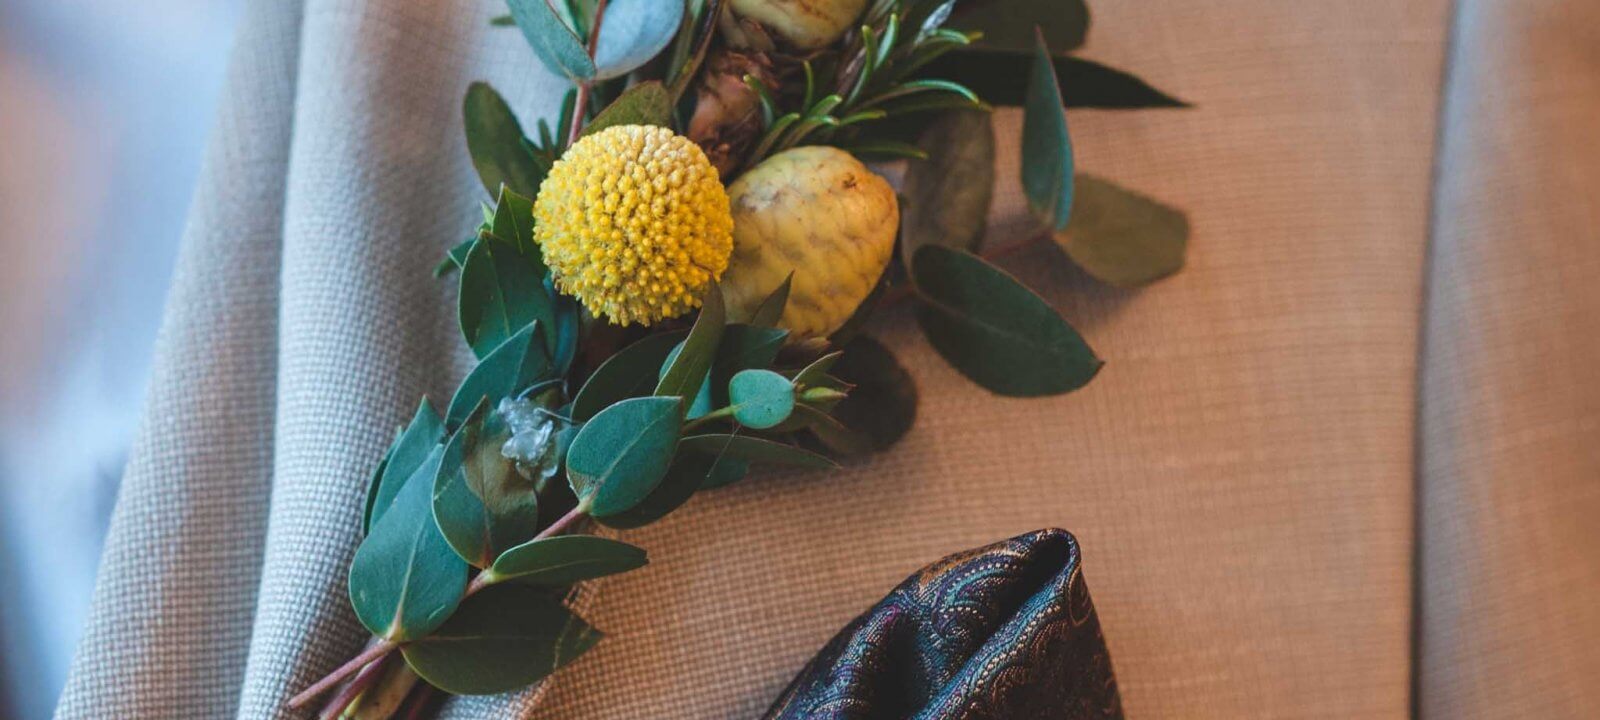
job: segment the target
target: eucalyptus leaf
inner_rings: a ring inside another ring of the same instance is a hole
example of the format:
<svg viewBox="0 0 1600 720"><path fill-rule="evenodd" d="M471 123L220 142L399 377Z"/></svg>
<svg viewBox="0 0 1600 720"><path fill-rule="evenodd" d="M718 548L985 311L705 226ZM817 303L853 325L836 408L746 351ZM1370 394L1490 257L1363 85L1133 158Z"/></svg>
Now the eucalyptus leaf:
<svg viewBox="0 0 1600 720"><path fill-rule="evenodd" d="M590 515L598 519L626 512L641 502L660 484L672 460L682 423L682 403L678 397L646 397L623 400L604 409L585 424L574 439L566 455L567 475L575 495L589 506Z"/></svg>
<svg viewBox="0 0 1600 720"><path fill-rule="evenodd" d="M1048 48L1040 36L1036 45L1025 107L1021 147L1021 179L1024 193L1035 216L1054 231L1064 230L1069 220L1073 193L1074 158L1064 108Z"/></svg>
<svg viewBox="0 0 1600 720"><path fill-rule="evenodd" d="M510 580L525 584L550 587L568 586L581 581L625 572L644 566L647 562L646 551L621 541L580 534L550 537L533 540L504 551L487 572L485 582L494 583Z"/></svg>
<svg viewBox="0 0 1600 720"><path fill-rule="evenodd" d="M1054 240L1078 265L1095 278L1112 285L1123 287L1141 286L1176 272L1184 265L1190 223L1184 213L1146 196L1120 187L1108 181L1080 173L1076 180L1077 194L1073 216L1064 232L1054 234Z"/></svg>
<svg viewBox="0 0 1600 720"><path fill-rule="evenodd" d="M683 17L684 3L680 0L612 0L606 8L595 51L594 63L597 67L596 78L601 79L620 77L643 65L662 51L678 31Z"/></svg>
<svg viewBox="0 0 1600 720"><path fill-rule="evenodd" d="M382 477L387 467L393 451L393 445L391 445L375 468L369 479L363 514L363 535L370 530L371 525L382 481Z"/></svg>
<svg viewBox="0 0 1600 720"><path fill-rule="evenodd" d="M735 374L748 369L762 369L770 367L775 361L789 335L788 331L783 329L735 323L727 326L713 361L704 389L708 391L710 403L718 406L728 404L728 384Z"/></svg>
<svg viewBox="0 0 1600 720"><path fill-rule="evenodd" d="M985 47L1025 51L1032 46L1037 31L1053 47L1065 52L1083 46L1091 19L1085 0L994 0L989 2L969 2L959 5L954 15L945 23L946 27L967 32L982 32L980 44Z"/></svg>
<svg viewBox="0 0 1600 720"><path fill-rule="evenodd" d="M450 547L434 523L431 507L433 477L444 451L437 447L406 481L387 511L383 513L356 551L350 567L348 586L353 609L361 622L373 634L398 643L424 636L445 622L460 602L466 585L467 566Z"/></svg>
<svg viewBox="0 0 1600 720"><path fill-rule="evenodd" d="M916 144L927 154L927 160L913 160L908 163L902 186L903 197L900 232L902 259L908 264L916 249L925 244L937 244L975 252L983 236L992 199L995 168L995 139L990 112L953 111L941 114L923 131Z"/></svg>
<svg viewBox="0 0 1600 720"><path fill-rule="evenodd" d="M647 336L625 347L607 359L591 374L574 399L571 417L580 422L587 420L606 407L628 398L651 394L660 377L659 371L672 351L686 336L686 331L675 331Z"/></svg>
<svg viewBox="0 0 1600 720"><path fill-rule="evenodd" d="M685 419L694 419L709 413L713 407L713 401L711 387L712 383L711 378L707 377L696 394L688 404L685 414ZM659 371L659 379L664 377L683 350L684 344L680 342L668 355Z"/></svg>
<svg viewBox="0 0 1600 720"><path fill-rule="evenodd" d="M511 459L504 456L501 449L512 434L497 413L491 413L485 403L481 403L446 443L433 489L433 512L440 531L458 555L474 567L487 568L503 551L531 540L538 531L538 505L535 481L518 473Z"/></svg>
<svg viewBox="0 0 1600 720"><path fill-rule="evenodd" d="M806 405L797 405L794 414L801 427L807 429L826 447L835 453L845 456L863 456L873 451L873 444L871 440L860 433L855 432L822 410Z"/></svg>
<svg viewBox="0 0 1600 720"><path fill-rule="evenodd" d="M523 688L545 677L591 648L602 635L562 605L559 597L545 590L512 583L489 588L474 595L438 631L401 647L406 662L422 679L446 692L465 695L494 694Z"/></svg>
<svg viewBox="0 0 1600 720"><path fill-rule="evenodd" d="M754 436L730 434L702 434L685 437L680 442L680 450L687 453L733 458L749 462L791 466L812 469L834 469L840 466L827 457L796 446Z"/></svg>
<svg viewBox="0 0 1600 720"><path fill-rule="evenodd" d="M552 308L554 315L554 343L549 345L555 377L567 377L576 358L582 327L582 317L577 303L572 297L554 291L553 287L546 284L546 295L552 300Z"/></svg>
<svg viewBox="0 0 1600 720"><path fill-rule="evenodd" d="M551 301L541 282L542 272L513 246L491 234L480 238L470 250L461 273L458 297L458 319L464 337L476 356L482 359L522 328L535 321L552 336L555 327Z"/></svg>
<svg viewBox="0 0 1600 720"><path fill-rule="evenodd" d="M739 423L754 429L765 429L773 427L787 419L795 407L795 389L788 378L769 370L752 369L742 371L734 375L729 384L730 401L734 410L734 417Z"/></svg>
<svg viewBox="0 0 1600 720"><path fill-rule="evenodd" d="M469 87L464 99L463 110L467 144L472 161L486 190L493 195L503 185L524 196L535 197L548 169L525 145L521 126L503 98L488 83L474 82ZM542 3L542 0L524 0L530 3Z"/></svg>
<svg viewBox="0 0 1600 720"><path fill-rule="evenodd" d="M595 117L582 131L585 136L616 125L646 125L670 127L673 109L670 95L659 81L647 81L630 87Z"/></svg>
<svg viewBox="0 0 1600 720"><path fill-rule="evenodd" d="M1079 334L1041 298L1002 271L974 255L931 244L919 250L911 266L919 300L916 318L932 345L951 364L970 379L997 394L1011 396L1037 396L1063 393L1079 388L1093 378L1102 364Z"/></svg>
<svg viewBox="0 0 1600 720"><path fill-rule="evenodd" d="M381 471L376 478L370 496L363 527L370 532L371 527L385 512L410 476L427 460L432 452L444 439L445 429L440 417L425 396L420 402L412 420L396 440L387 455Z"/></svg>
<svg viewBox="0 0 1600 720"><path fill-rule="evenodd" d="M1189 107L1188 103L1158 89L1131 73L1090 60L1072 56L1056 55L1052 61L1065 107L1072 108L1130 109ZM942 78L970 87L985 101L996 106L1021 106L1025 104L1033 55L1027 51L995 51L963 48L936 59L918 71L918 76Z"/></svg>
<svg viewBox="0 0 1600 720"><path fill-rule="evenodd" d="M683 343L683 348L672 361L658 383L654 394L660 396L674 396L690 398L697 392L709 372L724 330L726 320L724 303L720 287L714 283L708 289L698 316Z"/></svg>
<svg viewBox="0 0 1600 720"><path fill-rule="evenodd" d="M535 382L550 376L551 365L544 349L535 323L525 326L490 352L468 374L455 393L446 412L446 427L459 427L480 401L486 401L491 406L497 405L501 398L515 395Z"/></svg>
<svg viewBox="0 0 1600 720"><path fill-rule="evenodd" d="M508 187L502 185L490 221L492 234L516 248L535 268L535 280L542 278L546 270L540 251L534 239L533 199L520 194Z"/></svg>
<svg viewBox="0 0 1600 720"><path fill-rule="evenodd" d="M565 0L507 0L512 17L536 55L554 73L568 77L576 83L596 76L596 65L589 55L583 41L561 17L551 3Z"/></svg>
<svg viewBox="0 0 1600 720"><path fill-rule="evenodd" d="M867 440L874 451L883 451L899 441L914 424L918 405L918 390L914 380L889 349L872 337L863 335L855 338L845 345L838 361L829 370L834 375L816 385L822 387L841 381L849 384L849 395L832 408L832 416L859 436Z"/></svg>
<svg viewBox="0 0 1600 720"><path fill-rule="evenodd" d="M645 526L661 519L687 502L695 492L708 484L727 483L739 479L747 470L747 466L735 459L680 453L673 458L665 476L660 483L647 497L627 511L597 520L606 526L622 529L632 529Z"/></svg>
<svg viewBox="0 0 1600 720"><path fill-rule="evenodd" d="M843 351L835 351L819 357L796 374L793 381L797 388L825 387L830 386L828 373L843 355Z"/></svg>
<svg viewBox="0 0 1600 720"><path fill-rule="evenodd" d="M436 278L441 278L457 270L464 265L467 254L477 239L477 234L449 248L446 255L435 267L433 273Z"/></svg>
<svg viewBox="0 0 1600 720"><path fill-rule="evenodd" d="M788 298L791 292L794 273L792 269L782 283L775 288L755 309L748 320L749 325L772 328L776 327L786 307Z"/></svg>

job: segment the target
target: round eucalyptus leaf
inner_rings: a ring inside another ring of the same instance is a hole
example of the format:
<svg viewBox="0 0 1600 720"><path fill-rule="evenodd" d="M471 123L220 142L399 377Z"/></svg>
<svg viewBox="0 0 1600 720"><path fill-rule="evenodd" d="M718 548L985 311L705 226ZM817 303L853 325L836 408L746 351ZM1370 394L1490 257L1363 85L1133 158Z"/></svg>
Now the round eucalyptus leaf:
<svg viewBox="0 0 1600 720"><path fill-rule="evenodd" d="M681 23L685 3L674 0L611 0L602 20L594 58L596 80L620 77L643 65L662 51L678 31Z"/></svg>
<svg viewBox="0 0 1600 720"><path fill-rule="evenodd" d="M734 408L734 417L739 423L754 429L764 429L774 427L789 417L795 406L795 388L788 378L769 370L752 369L741 371L733 376L729 383L730 402Z"/></svg>
<svg viewBox="0 0 1600 720"><path fill-rule="evenodd" d="M523 688L545 677L591 648L601 637L601 633L563 606L558 595L536 588L509 582L477 593L463 603L453 616L433 633L402 646L401 650L408 665L427 682L449 693L467 695L494 694Z"/></svg>
<svg viewBox="0 0 1600 720"><path fill-rule="evenodd" d="M672 460L682 423L681 401L675 397L648 397L623 400L599 412L579 430L566 454L567 475L575 494L589 505L591 516L599 519L625 512L642 502L660 484Z"/></svg>
<svg viewBox="0 0 1600 720"><path fill-rule="evenodd" d="M505 551L494 563L490 571L489 582L515 580L520 583L551 587L565 586L585 580L624 572L644 566L647 562L645 551L628 543L590 535L564 535L533 540Z"/></svg>

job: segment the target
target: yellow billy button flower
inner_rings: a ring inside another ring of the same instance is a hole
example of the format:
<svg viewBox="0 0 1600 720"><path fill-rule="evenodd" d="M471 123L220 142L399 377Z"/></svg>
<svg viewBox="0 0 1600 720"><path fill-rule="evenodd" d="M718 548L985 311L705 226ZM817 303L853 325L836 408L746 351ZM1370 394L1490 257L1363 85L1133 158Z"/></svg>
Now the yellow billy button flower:
<svg viewBox="0 0 1600 720"><path fill-rule="evenodd" d="M732 223L729 200L718 173L695 143L664 128L623 124L580 138L554 165L543 182L534 207L536 239L559 290L578 299L593 314L619 324L648 324L683 314L698 306L704 290L725 271L732 248Z"/></svg>

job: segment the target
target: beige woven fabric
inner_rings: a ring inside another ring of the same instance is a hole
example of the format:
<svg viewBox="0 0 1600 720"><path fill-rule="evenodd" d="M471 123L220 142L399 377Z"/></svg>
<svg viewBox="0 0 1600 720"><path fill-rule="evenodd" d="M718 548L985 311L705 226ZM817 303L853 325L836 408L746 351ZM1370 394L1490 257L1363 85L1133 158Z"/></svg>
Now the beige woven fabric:
<svg viewBox="0 0 1600 720"><path fill-rule="evenodd" d="M1044 526L1068 527L1083 541L1086 573L1133 718L1400 717L1411 708L1418 403L1423 397L1426 524L1422 708L1446 718L1471 705L1499 718L1540 706L1548 717L1580 717L1600 654L1594 611L1577 605L1599 585L1600 547L1577 519L1594 504L1595 367L1594 320L1596 162L1581 140L1596 123L1594 34L1595 14L1555 16L1590 0L1493 6L1468 0L1456 62L1473 81L1452 82L1446 147L1423 389L1416 384L1449 6L1447 0L1293 3L1261 0L1098 2L1088 55L1131 70L1201 106L1188 111L1071 114L1081 167L1188 209L1195 231L1188 269L1142 292L1110 291L1043 247L1006 261L1080 327L1109 365L1085 391L1050 400L1000 400L972 387L931 353L902 312L873 330L898 352L924 389L919 425L894 452L836 475L767 475L695 500L671 519L628 536L653 553L649 568L589 587L590 616L610 637L535 695L455 702L447 716L669 720L756 716L827 637L913 570L944 554ZM343 586L368 470L421 392L445 397L465 367L446 285L428 279L431 262L473 224L480 195L460 138L459 101L468 81L490 79L526 120L555 110L562 85L541 70L517 32L488 27L495 3L313 0L258 4L247 21L174 287L146 420L116 513L92 620L58 715L64 718L283 718L282 699L359 649L363 636L347 607ZM1028 236L1016 185L1016 117L1001 117L1001 184L990 239L1004 243ZM1513 372L1525 343L1538 340L1543 375ZM1490 50L1503 23L1520 30L1516 42ZM1503 163L1523 185L1492 186ZM1561 31L1567 51L1541 45L1543 33Z"/></svg>
<svg viewBox="0 0 1600 720"><path fill-rule="evenodd" d="M1421 449L1421 562L1420 705L1424 718L1593 717L1600 713L1600 411L1600 161L1600 3L1510 2L1468 4L1459 18L1445 115L1424 355Z"/></svg>

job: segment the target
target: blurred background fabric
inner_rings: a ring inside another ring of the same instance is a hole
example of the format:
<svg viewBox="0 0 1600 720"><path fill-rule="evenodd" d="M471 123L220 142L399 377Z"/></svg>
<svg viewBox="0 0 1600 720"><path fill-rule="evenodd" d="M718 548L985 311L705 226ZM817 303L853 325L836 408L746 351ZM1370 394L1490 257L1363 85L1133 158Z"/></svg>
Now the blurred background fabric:
<svg viewBox="0 0 1600 720"><path fill-rule="evenodd" d="M0 717L27 720L51 715L88 607L105 530L133 429L138 422L173 261L195 183L238 13L235 0L151 0L128 4L86 0L0 0L0 579Z"/></svg>
<svg viewBox="0 0 1600 720"><path fill-rule="evenodd" d="M1587 718L1600 700L1600 376L1600 4L1591 0L1091 1L1096 20L1085 52L1198 104L1192 111L1071 113L1081 167L1185 208L1195 228L1188 268L1138 293L1099 286L1044 248L1008 262L1082 330L1109 364L1092 386L1068 396L1027 402L992 397L961 380L893 313L873 326L924 388L919 424L893 452L826 478L774 473L704 497L630 539L653 553L649 568L591 584L584 602L609 639L537 692L453 702L446 717L721 719L758 715L825 641L908 573L945 554L1047 526L1076 534L1127 712L1137 718ZM461 143L460 96L470 80L490 80L527 124L557 108L563 84L542 70L517 32L488 26L496 1L284 0L229 6L169 1L124 8L8 0L0 42L4 405L1 607L9 694L24 719L46 714L83 611L100 533L130 427L137 425L88 617L58 718L286 718L284 698L356 651L366 636L348 610L344 582L368 470L420 394L446 397L466 365L446 285L427 277L435 258L473 224L481 194ZM1002 113L992 242L1024 235L1014 113Z"/></svg>

